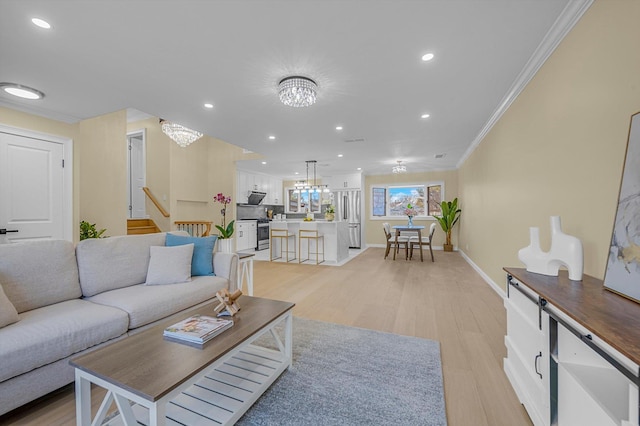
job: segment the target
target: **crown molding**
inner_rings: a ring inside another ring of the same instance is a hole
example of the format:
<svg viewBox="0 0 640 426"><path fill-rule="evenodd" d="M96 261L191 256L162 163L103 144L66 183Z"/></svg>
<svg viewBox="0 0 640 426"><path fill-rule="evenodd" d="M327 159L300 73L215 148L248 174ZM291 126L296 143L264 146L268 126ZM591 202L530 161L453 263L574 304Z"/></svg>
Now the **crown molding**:
<svg viewBox="0 0 640 426"><path fill-rule="evenodd" d="M571 30L590 6L594 0L569 0L568 4L549 30L528 61L496 109L458 162L455 168L460 168L482 141L527 85L565 37Z"/></svg>

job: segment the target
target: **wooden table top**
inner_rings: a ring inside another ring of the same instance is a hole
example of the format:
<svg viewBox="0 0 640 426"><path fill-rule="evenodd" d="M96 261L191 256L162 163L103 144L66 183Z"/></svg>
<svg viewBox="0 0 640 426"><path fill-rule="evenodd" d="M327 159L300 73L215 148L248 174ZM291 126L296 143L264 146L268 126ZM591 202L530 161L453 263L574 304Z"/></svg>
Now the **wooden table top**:
<svg viewBox="0 0 640 426"><path fill-rule="evenodd" d="M117 385L150 401L156 401L171 391L243 342L272 321L294 307L293 303L254 297L244 295L237 299L242 309L233 317L234 325L205 344L202 349L175 342L166 341L163 337L163 329L179 321L174 319L161 321L158 325L71 360L71 365ZM214 307L217 302L184 312L184 319L196 314L215 316Z"/></svg>
<svg viewBox="0 0 640 426"><path fill-rule="evenodd" d="M569 281L567 271L560 271L558 276L547 276L529 272L522 268L503 268L506 272L534 291L562 312L586 328L635 363L640 365L640 304L619 295L604 288L603 281L587 275L583 275L583 281Z"/></svg>

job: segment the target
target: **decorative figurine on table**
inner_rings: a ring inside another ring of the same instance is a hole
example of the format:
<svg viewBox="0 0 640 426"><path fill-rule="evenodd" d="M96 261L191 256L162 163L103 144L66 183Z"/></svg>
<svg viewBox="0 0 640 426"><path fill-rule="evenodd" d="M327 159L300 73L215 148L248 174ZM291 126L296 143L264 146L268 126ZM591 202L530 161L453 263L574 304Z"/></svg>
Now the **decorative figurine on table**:
<svg viewBox="0 0 640 426"><path fill-rule="evenodd" d="M232 294L231 295L227 289L222 289L215 294L220 303L214 310L218 316L234 316L240 309L237 299L242 295L242 291L239 289Z"/></svg>
<svg viewBox="0 0 640 426"><path fill-rule="evenodd" d="M539 234L539 228L535 227L530 228L530 245L518 251L518 256L519 260L526 265L526 270L530 272L551 276L558 276L559 267L563 266L568 269L568 276L571 281L581 281L583 273L583 249L581 241L577 238L566 234L562 232L560 218L559 216L551 216L551 235L552 237L551 248L549 252L543 252L540 247Z"/></svg>

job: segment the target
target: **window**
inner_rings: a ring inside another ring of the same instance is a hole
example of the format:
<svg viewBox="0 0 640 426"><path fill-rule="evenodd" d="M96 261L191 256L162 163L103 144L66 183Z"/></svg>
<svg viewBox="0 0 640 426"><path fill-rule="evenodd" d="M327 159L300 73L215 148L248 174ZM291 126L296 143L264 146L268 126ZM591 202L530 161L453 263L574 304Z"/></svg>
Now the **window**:
<svg viewBox="0 0 640 426"><path fill-rule="evenodd" d="M376 186L372 187L371 199L372 217L387 218L402 217L406 216L405 209L409 203L416 211L418 217L432 216L441 214L440 205L442 198L444 183L438 182L425 185L383 186Z"/></svg>
<svg viewBox="0 0 640 426"><path fill-rule="evenodd" d="M373 216L386 216L386 188L373 188L372 193L372 208Z"/></svg>
<svg viewBox="0 0 640 426"><path fill-rule="evenodd" d="M308 212L317 213L321 212L321 204L325 204L329 202L329 198L330 194L319 191L308 190L302 189L287 188L286 192L288 196L287 211L289 213L304 213Z"/></svg>

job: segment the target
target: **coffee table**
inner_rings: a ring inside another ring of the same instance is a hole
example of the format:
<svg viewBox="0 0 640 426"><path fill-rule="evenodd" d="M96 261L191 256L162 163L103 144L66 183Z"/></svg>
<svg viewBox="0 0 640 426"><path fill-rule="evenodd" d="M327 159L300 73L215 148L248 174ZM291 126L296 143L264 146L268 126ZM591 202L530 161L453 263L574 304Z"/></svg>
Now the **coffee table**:
<svg viewBox="0 0 640 426"><path fill-rule="evenodd" d="M102 424L113 402L118 406L119 418L110 420L108 424L144 425L214 425L235 423L292 362L292 303L247 296L238 299L241 309L234 317L234 326L214 338L201 349L163 339L163 329L193 314L213 315L214 303L185 312L178 318L174 317L146 330L71 360L70 364L75 368L76 406L77 425ZM91 419L91 383L106 389L107 393L93 421ZM276 349L261 347L254 341L268 332ZM274 328L282 323L285 335L281 339Z"/></svg>

